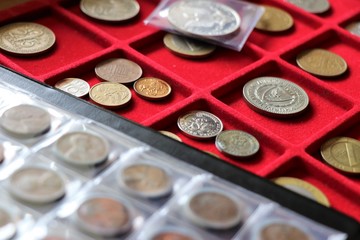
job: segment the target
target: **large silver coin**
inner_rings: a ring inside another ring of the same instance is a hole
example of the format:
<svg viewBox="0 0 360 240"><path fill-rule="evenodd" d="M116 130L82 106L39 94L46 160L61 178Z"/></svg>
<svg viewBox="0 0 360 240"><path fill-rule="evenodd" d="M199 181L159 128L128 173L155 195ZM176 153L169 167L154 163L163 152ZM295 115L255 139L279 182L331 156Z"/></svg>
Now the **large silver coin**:
<svg viewBox="0 0 360 240"><path fill-rule="evenodd" d="M200 0L196 1L190 0L184 0L180 1L177 1L169 7L168 16L168 20L173 26L181 31L191 34L201 36L221 36L230 34L237 30L240 26L240 17L236 11L227 5L209 0Z"/></svg>
<svg viewBox="0 0 360 240"><path fill-rule="evenodd" d="M243 88L243 95L250 108L262 114L277 117L285 117L297 115L305 110L309 103L309 98L305 91L298 85L290 81L281 78L273 77L261 77L248 81Z"/></svg>
<svg viewBox="0 0 360 240"><path fill-rule="evenodd" d="M178 122L177 123L179 128L182 132L190 137L201 139L205 139L214 137L222 131L223 125L220 119L216 116L211 113L204 111L192 111L178 118Z"/></svg>
<svg viewBox="0 0 360 240"><path fill-rule="evenodd" d="M326 12L330 7L328 0L287 0L287 2L291 3L304 10L308 12L318 14Z"/></svg>

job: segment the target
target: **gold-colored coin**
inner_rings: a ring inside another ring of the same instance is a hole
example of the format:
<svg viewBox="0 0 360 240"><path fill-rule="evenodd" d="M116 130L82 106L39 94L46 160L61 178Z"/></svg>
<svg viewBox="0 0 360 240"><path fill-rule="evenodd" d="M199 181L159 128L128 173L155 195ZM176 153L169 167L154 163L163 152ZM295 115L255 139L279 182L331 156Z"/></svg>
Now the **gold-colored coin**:
<svg viewBox="0 0 360 240"><path fill-rule="evenodd" d="M190 38L177 35L168 33L164 36L163 41L165 46L175 54L183 57L192 58L198 58L207 56L213 52L216 48L214 45Z"/></svg>
<svg viewBox="0 0 360 240"><path fill-rule="evenodd" d="M289 177L280 177L273 180L275 183L295 192L301 195L309 198L315 201L328 207L330 206L330 203L328 199L324 193L319 189L313 185L303 180L297 178Z"/></svg>
<svg viewBox="0 0 360 240"><path fill-rule="evenodd" d="M168 131L162 130L159 131L159 132L164 135L171 138L176 140L180 142L182 142L182 139L180 137L173 133Z"/></svg>
<svg viewBox="0 0 360 240"><path fill-rule="evenodd" d="M264 5L262 6L265 8L265 12L259 20L255 27L257 29L272 32L279 32L284 31L289 29L294 25L294 21L291 15L285 11L281 9L275 7Z"/></svg>
<svg viewBox="0 0 360 240"><path fill-rule="evenodd" d="M340 56L327 50L323 49L316 48L304 51L299 54L296 59L297 65L304 70L310 73L318 76L329 77L333 77L338 76L346 72L347 68L347 64L345 60Z"/></svg>
<svg viewBox="0 0 360 240"><path fill-rule="evenodd" d="M89 95L92 101L104 107L111 108L117 108L125 105L130 102L132 96L131 93L130 89L128 88L125 85L118 83L102 82L93 86L90 90Z"/></svg>
<svg viewBox="0 0 360 240"><path fill-rule="evenodd" d="M321 154L323 158L328 164L337 169L346 173L359 174L360 172L360 141L352 138L346 137L337 137L330 139L324 143L321 147Z"/></svg>
<svg viewBox="0 0 360 240"><path fill-rule="evenodd" d="M141 78L135 82L133 87L136 93L140 95L142 97L148 100L159 100L164 98L171 94L171 87L168 83L163 80L157 78L151 77L143 77L145 78Z"/></svg>

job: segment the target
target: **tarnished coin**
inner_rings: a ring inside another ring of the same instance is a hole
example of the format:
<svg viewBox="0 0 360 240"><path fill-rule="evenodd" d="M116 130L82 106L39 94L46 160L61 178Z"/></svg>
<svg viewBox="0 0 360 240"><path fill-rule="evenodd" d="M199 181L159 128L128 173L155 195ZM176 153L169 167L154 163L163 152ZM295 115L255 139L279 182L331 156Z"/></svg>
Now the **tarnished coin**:
<svg viewBox="0 0 360 240"><path fill-rule="evenodd" d="M258 237L253 239L260 240L280 240L278 239L287 240L310 240L314 239L302 229L292 224L290 224L284 221L280 221L276 222L270 222L266 224L263 225L259 233L257 233Z"/></svg>
<svg viewBox="0 0 360 240"><path fill-rule="evenodd" d="M59 81L55 84L55 88L57 88L73 95L77 97L82 97L86 96L89 92L90 88L90 85L84 80L77 78L66 78L64 79Z"/></svg>
<svg viewBox="0 0 360 240"><path fill-rule="evenodd" d="M178 136L175 134L171 132L163 130L160 130L159 132L164 135L176 140L180 142L182 142L182 139Z"/></svg>
<svg viewBox="0 0 360 240"><path fill-rule="evenodd" d="M144 77L139 79L134 83L133 87L136 93L140 96L145 99L154 101L155 100L160 100L165 98L170 95L171 91L171 86L165 81L157 78L151 77Z"/></svg>
<svg viewBox="0 0 360 240"><path fill-rule="evenodd" d="M78 225L85 231L97 236L110 237L127 232L130 228L132 224L132 218L128 206L123 202L117 199L109 197L90 197L82 202L78 208L76 212L76 220Z"/></svg>
<svg viewBox="0 0 360 240"><path fill-rule="evenodd" d="M262 16L257 23L255 27L257 29L265 31L274 32L278 32L285 31L289 29L293 26L294 22L294 21L291 15L285 11L276 7L264 5L262 6L266 9Z"/></svg>
<svg viewBox="0 0 360 240"><path fill-rule="evenodd" d="M346 29L353 34L359 36L360 38L360 21L356 21L358 22L353 22L346 26Z"/></svg>
<svg viewBox="0 0 360 240"><path fill-rule="evenodd" d="M325 194L319 189L313 185L303 180L297 178L289 177L280 177L273 180L275 183L295 192L301 195L311 199L315 201L328 207L330 206L330 202L329 201Z"/></svg>
<svg viewBox="0 0 360 240"><path fill-rule="evenodd" d="M297 56L296 61L298 66L304 70L310 73L318 76L329 77L333 77L338 76L346 72L347 68L347 64L345 60L340 56L327 50L315 48L315 49L306 50L302 52Z"/></svg>
<svg viewBox="0 0 360 240"><path fill-rule="evenodd" d="M328 0L305 0L307 1L301 0L285 0L288 2L308 12L316 14L320 14L325 12L329 10L330 8L330 4Z"/></svg>
<svg viewBox="0 0 360 240"><path fill-rule="evenodd" d="M227 35L234 32L240 28L240 17L236 11L227 5L215 1L201 0L196 1L190 0L175 1L169 8L168 13L168 20L172 25L181 31L194 35L211 37L212 36L220 36Z"/></svg>
<svg viewBox="0 0 360 240"><path fill-rule="evenodd" d="M59 199L65 195L66 191L66 186L65 179L60 174L53 170L44 167L36 166L26 166L28 167L23 167L17 170L10 176L9 181L9 190L12 195L21 200L32 203L39 204L43 204L53 202Z"/></svg>
<svg viewBox="0 0 360 240"><path fill-rule="evenodd" d="M219 151L232 157L249 157L255 155L259 151L260 145L256 138L250 134L243 131L237 130L226 130L218 134L215 141L216 146Z"/></svg>
<svg viewBox="0 0 360 240"><path fill-rule="evenodd" d="M163 41L165 46L175 54L183 57L192 58L198 58L205 57L209 55L213 52L215 51L216 47L215 45L210 44L194 39L169 33L164 36Z"/></svg>
<svg viewBox="0 0 360 240"><path fill-rule="evenodd" d="M80 4L80 8L82 12L91 17L99 20L108 21L122 21L130 19L134 17L138 14L140 10L140 6L136 0L100 0L102 1L96 0L81 0Z"/></svg>
<svg viewBox="0 0 360 240"><path fill-rule="evenodd" d="M243 217L243 210L244 206L240 205L241 201L226 193L215 189L202 189L191 194L185 204L184 214L191 222L199 226L207 228L218 229L227 229L235 226L239 224Z"/></svg>
<svg viewBox="0 0 360 240"><path fill-rule="evenodd" d="M131 92L129 88L122 84L118 83L101 82L93 86L90 90L89 95L92 101L93 101L99 105L100 105L107 108L116 108L121 107L125 105L130 102L132 96Z"/></svg>
<svg viewBox="0 0 360 240"><path fill-rule="evenodd" d="M174 227L166 227L164 228L159 230L149 238L151 240L200 240L202 239L198 234L194 232L189 229Z"/></svg>
<svg viewBox="0 0 360 240"><path fill-rule="evenodd" d="M309 103L309 98L305 91L298 85L290 81L281 78L273 77L260 77L251 80L244 85L243 90L243 95L250 108L262 114L277 117L288 117L296 115L304 111Z"/></svg>
<svg viewBox="0 0 360 240"><path fill-rule="evenodd" d="M48 50L55 44L56 38L54 33L48 28L42 25L36 23L28 22L19 22L6 25L0 28L0 49L1 49L9 53L20 55L32 55L42 53Z"/></svg>
<svg viewBox="0 0 360 240"><path fill-rule="evenodd" d="M360 172L360 141L352 138L346 137L336 137L330 139L324 143L321 147L321 154L323 158L328 164L337 169L346 173L359 174Z"/></svg>
<svg viewBox="0 0 360 240"><path fill-rule="evenodd" d="M0 208L0 233L1 239L7 240L8 239L12 239L16 233L17 232L17 228L15 223L10 214L4 209Z"/></svg>
<svg viewBox="0 0 360 240"><path fill-rule="evenodd" d="M205 139L212 138L218 135L222 131L223 127L222 121L218 117L211 113L204 111L192 111L188 113L179 117L177 123L178 126L181 131L188 136L198 139Z"/></svg>
<svg viewBox="0 0 360 240"><path fill-rule="evenodd" d="M10 108L4 112L0 118L0 126L10 134L16 137L25 138L29 138L38 136L43 134L49 130L51 126L51 117L49 113L45 109L32 105L23 104Z"/></svg>
<svg viewBox="0 0 360 240"><path fill-rule="evenodd" d="M70 132L63 135L54 143L54 151L62 160L71 164L82 166L94 165L102 162L106 160L108 156L109 151L109 147L108 143L104 138L89 132L80 131L78 132Z"/></svg>
<svg viewBox="0 0 360 240"><path fill-rule="evenodd" d="M158 166L152 164L144 163L138 163L136 164L128 165L120 169L118 177L118 180L120 187L131 194L142 197L155 198L164 196L170 193L172 189L172 182L170 177L166 171L162 168Z"/></svg>
<svg viewBox="0 0 360 240"><path fill-rule="evenodd" d="M130 83L135 81L141 77L142 73L142 68L136 63L132 61L126 59L120 58L112 58L114 59L109 59L98 64L95 68L95 72L98 77L104 81L122 83Z"/></svg>

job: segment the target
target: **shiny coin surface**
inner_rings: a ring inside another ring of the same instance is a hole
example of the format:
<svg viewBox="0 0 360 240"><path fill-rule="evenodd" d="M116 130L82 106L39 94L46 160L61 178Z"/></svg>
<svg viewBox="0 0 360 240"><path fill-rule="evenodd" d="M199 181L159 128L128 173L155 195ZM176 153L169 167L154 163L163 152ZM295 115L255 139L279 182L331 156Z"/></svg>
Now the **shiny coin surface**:
<svg viewBox="0 0 360 240"><path fill-rule="evenodd" d="M235 226L239 224L243 217L243 207L239 205L240 200L236 200L230 195L218 190L214 189L204 189L195 192L190 196L185 204L184 214L191 222L199 226L207 228L218 229L227 229Z"/></svg>
<svg viewBox="0 0 360 240"><path fill-rule="evenodd" d="M318 14L323 13L329 10L330 8L330 4L328 0L305 0L307 1L301 0L285 0L288 2L308 12Z"/></svg>
<svg viewBox="0 0 360 240"><path fill-rule="evenodd" d="M255 155L259 151L260 145L256 138L250 134L243 131L237 130L226 130L218 134L216 138L215 144L218 150L223 153L233 157L249 157Z"/></svg>
<svg viewBox="0 0 360 240"><path fill-rule="evenodd" d="M15 223L13 220L11 215L4 209L0 208L0 233L1 239L7 240L8 239L12 239L16 233L17 232L17 228Z"/></svg>
<svg viewBox="0 0 360 240"><path fill-rule="evenodd" d="M288 117L296 115L304 111L309 103L309 98L305 91L298 85L290 81L281 78L273 77L260 77L251 80L244 85L243 90L243 95L250 108L262 114L277 117Z"/></svg>
<svg viewBox="0 0 360 240"><path fill-rule="evenodd" d="M175 54L183 57L192 58L197 58L204 57L209 55L213 52L215 51L216 47L215 45L210 44L194 39L169 33L164 36L163 41L165 46Z"/></svg>
<svg viewBox="0 0 360 240"><path fill-rule="evenodd" d="M296 59L297 65L304 70L310 73L318 76L329 77L333 77L338 76L346 72L347 68L347 64L345 60L340 56L336 54L324 49L320 49L316 48L317 49L312 49L304 51L299 54Z"/></svg>
<svg viewBox="0 0 360 240"><path fill-rule="evenodd" d="M48 50L55 44L56 38L54 33L48 28L42 25L36 23L28 22L20 22L7 25L0 28L0 49L13 54L22 55L29 55L38 54L44 52Z"/></svg>
<svg viewBox="0 0 360 240"><path fill-rule="evenodd" d="M347 137L336 137L330 139L324 143L321 147L321 154L323 158L328 164L337 169L344 172L348 173L359 174L360 172L360 142L359 140Z"/></svg>
<svg viewBox="0 0 360 240"><path fill-rule="evenodd" d="M281 9L275 7L263 5L264 9L265 7L265 12L259 20L255 27L257 29L265 31L274 32L278 32L285 31L289 29L294 25L294 21L291 15L285 11Z"/></svg>
<svg viewBox="0 0 360 240"><path fill-rule="evenodd" d="M257 233L258 237L253 239L270 240L280 240L278 239L287 240L312 240L312 237L311 237L304 231L300 228L291 224L289 224L285 222L279 222L281 221L277 222L270 222L263 226L258 234Z"/></svg>
<svg viewBox="0 0 360 240"><path fill-rule="evenodd" d="M178 126L181 131L188 136L198 139L205 139L212 138L219 134L222 131L223 127L222 121L218 117L211 113L204 111L193 111L179 117L177 123Z"/></svg>
<svg viewBox="0 0 360 240"><path fill-rule="evenodd" d="M280 177L273 180L275 183L295 192L301 195L311 199L315 201L328 207L330 206L329 200L328 199L324 193L319 189L313 185L307 182L297 178L289 177Z"/></svg>
<svg viewBox="0 0 360 240"><path fill-rule="evenodd" d="M55 142L54 147L55 152L62 160L71 164L82 166L94 165L103 162L107 159L109 150L108 142L104 138L94 134L87 132L78 131L80 132L70 132L63 135Z"/></svg>
<svg viewBox="0 0 360 240"><path fill-rule="evenodd" d="M32 105L23 104L10 108L4 112L0 118L0 124L3 129L10 134L16 137L25 138L29 138L38 136L43 134L49 130L51 126L51 117L49 113L45 109Z"/></svg>
<svg viewBox="0 0 360 240"><path fill-rule="evenodd" d="M359 36L360 38L360 21L356 21L358 22L353 22L346 26L346 29L353 34Z"/></svg>
<svg viewBox="0 0 360 240"><path fill-rule="evenodd" d="M132 61L126 59L120 58L112 58L114 59L109 59L98 64L95 68L95 72L98 77L104 81L122 83L130 83L135 81L141 77L142 73L142 68L136 63Z"/></svg>
<svg viewBox="0 0 360 240"><path fill-rule="evenodd" d="M121 187L126 191L137 196L144 197L154 198L159 197L166 195L170 193L172 189L172 182L170 177L166 171L162 168L158 166L150 164L144 163L140 163L123 167L120 171L118 176L118 180Z"/></svg>
<svg viewBox="0 0 360 240"><path fill-rule="evenodd" d="M10 176L9 181L9 190L15 197L19 199L27 202L39 204L43 204L53 202L59 199L65 195L66 189L65 179L55 171L44 167L28 166L29 167L24 167L17 170Z"/></svg>
<svg viewBox="0 0 360 240"><path fill-rule="evenodd" d="M81 0L80 4L80 8L82 12L91 17L99 20L108 21L122 21L130 19L134 17L138 14L140 10L140 6L136 0L100 0L102 1L96 0Z"/></svg>
<svg viewBox="0 0 360 240"><path fill-rule="evenodd" d="M91 197L82 202L78 208L76 212L76 219L79 226L85 231L98 236L110 237L127 232L130 229L132 220L130 212L128 207L124 203L119 200L109 197Z"/></svg>
<svg viewBox="0 0 360 240"><path fill-rule="evenodd" d="M77 78L66 78L64 79L59 81L55 84L55 88L57 88L73 95L77 97L82 97L86 96L89 92L90 88L89 84L84 80Z"/></svg>
<svg viewBox="0 0 360 240"><path fill-rule="evenodd" d="M215 1L201 0L196 1L190 0L180 0L182 1L177 1L170 6L168 12L168 20L172 25L181 31L191 34L201 36L220 36L227 35L234 32L240 28L240 17L236 11L227 5Z"/></svg>
<svg viewBox="0 0 360 240"><path fill-rule="evenodd" d="M136 93L143 98L149 100L160 100L165 98L170 95L171 91L171 86L165 81L157 78L151 77L146 77L138 79L134 84L133 87Z"/></svg>
<svg viewBox="0 0 360 240"><path fill-rule="evenodd" d="M121 107L125 105L131 101L132 95L130 89L124 85L119 83L114 83L102 82L93 86L90 90L89 95L92 101L93 101L99 105L100 105L107 108L116 108Z"/></svg>
<svg viewBox="0 0 360 240"><path fill-rule="evenodd" d="M163 130L160 130L159 132L164 135L176 140L180 142L182 142L182 139L178 136L175 134L171 132Z"/></svg>

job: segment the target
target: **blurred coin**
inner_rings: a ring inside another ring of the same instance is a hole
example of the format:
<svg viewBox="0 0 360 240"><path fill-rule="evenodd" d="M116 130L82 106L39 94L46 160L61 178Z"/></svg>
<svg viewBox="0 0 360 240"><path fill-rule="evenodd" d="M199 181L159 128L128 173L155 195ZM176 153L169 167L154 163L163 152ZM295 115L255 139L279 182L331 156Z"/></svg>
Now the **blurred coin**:
<svg viewBox="0 0 360 240"><path fill-rule="evenodd" d="M255 27L257 29L272 32L276 32L285 31L289 29L293 26L294 22L294 21L291 15L285 11L279 8L265 5L261 5L264 7L265 11L262 16L257 23Z"/></svg>
<svg viewBox="0 0 360 240"><path fill-rule="evenodd" d="M272 222L270 221L266 224L262 224L261 228L258 233L255 234L259 237L253 239L270 240L277 240L281 239L288 240L311 240L313 239L309 234L304 231L300 225L296 226L293 224L288 223L284 221L277 221Z"/></svg>
<svg viewBox="0 0 360 240"><path fill-rule="evenodd" d="M193 232L189 229L179 228L171 227L173 228L168 227L168 228L161 229L161 230L154 234L148 239L153 240L201 240L202 238L197 234Z"/></svg>
<svg viewBox="0 0 360 240"><path fill-rule="evenodd" d="M38 136L45 133L50 129L51 125L51 117L49 113L45 109L32 105L23 104L10 108L4 112L0 118L0 126L10 134L16 137L25 138L29 138Z"/></svg>
<svg viewBox="0 0 360 240"><path fill-rule="evenodd" d="M346 72L347 68L347 64L345 60L340 56L327 50L323 49L316 48L314 49L306 50L302 52L297 56L296 61L298 66L304 70L310 73L318 76L329 77L333 77L338 76Z"/></svg>
<svg viewBox="0 0 360 240"><path fill-rule="evenodd" d="M324 143L321 147L321 154L323 158L328 164L337 169L343 172L347 173L360 174L360 141L352 138L346 137L336 137L330 139Z"/></svg>
<svg viewBox="0 0 360 240"><path fill-rule="evenodd" d="M82 12L91 17L99 20L110 21L122 21L130 19L134 17L138 14L140 10L140 6L136 0L81 0L80 4L80 8Z"/></svg>
<svg viewBox="0 0 360 240"><path fill-rule="evenodd" d="M95 72L98 77L104 81L122 83L130 83L135 81L142 76L142 70L140 66L136 63L132 61L126 59L120 58L112 58L114 59L109 59L98 64L95 68Z"/></svg>
<svg viewBox="0 0 360 240"><path fill-rule="evenodd" d="M251 80L244 85L243 90L243 94L247 104L255 111L265 115L276 117L290 117L299 114L305 110L309 103L309 98L305 91L298 85L290 81L281 78L273 77L260 77Z"/></svg>
<svg viewBox="0 0 360 240"><path fill-rule="evenodd" d="M346 26L346 29L350 32L355 35L360 36L360 21L356 21L358 22L353 22Z"/></svg>
<svg viewBox="0 0 360 240"><path fill-rule="evenodd" d="M4 162L5 158L5 149L3 144L1 142L0 145L0 164Z"/></svg>
<svg viewBox="0 0 360 240"><path fill-rule="evenodd" d="M93 86L90 90L89 95L92 101L104 107L111 108L117 108L125 105L130 102L132 95L130 89L125 86L125 85L118 83L101 82Z"/></svg>
<svg viewBox="0 0 360 240"><path fill-rule="evenodd" d="M330 9L330 5L328 0L286 0L287 2L291 3L304 10L311 13L318 14L323 13L329 10Z"/></svg>
<svg viewBox="0 0 360 240"><path fill-rule="evenodd" d="M198 58L207 56L211 54L216 48L216 46L211 44L206 43L195 39L189 38L186 37L173 34L166 34L163 39L165 46L177 55L184 57L191 58Z"/></svg>
<svg viewBox="0 0 360 240"><path fill-rule="evenodd" d="M223 127L222 121L218 117L211 113L204 111L192 111L188 113L179 117L177 123L178 126L181 131L188 136L198 139L206 139L214 137L222 131Z"/></svg>
<svg viewBox="0 0 360 240"><path fill-rule="evenodd" d="M301 195L311 199L315 201L328 207L330 206L329 200L328 199L324 193L319 189L313 185L307 182L297 178L289 177L280 177L273 180L275 183L295 192Z"/></svg>
<svg viewBox="0 0 360 240"><path fill-rule="evenodd" d="M63 160L69 163L77 165L82 166L94 165L102 162L106 160L109 152L109 148L108 143L104 138L94 134L87 132L80 131L78 132L70 132L63 135L55 142L54 146L54 150L57 155Z"/></svg>
<svg viewBox="0 0 360 240"><path fill-rule="evenodd" d="M0 208L0 239L8 240L13 238L17 231L17 228L15 223L13 220L11 215L4 209Z"/></svg>
<svg viewBox="0 0 360 240"><path fill-rule="evenodd" d="M249 157L255 155L259 151L260 145L256 138L250 134L243 131L237 130L227 130L223 131L216 136L215 144L218 150L223 153L232 157Z"/></svg>
<svg viewBox="0 0 360 240"><path fill-rule="evenodd" d="M40 239L43 240L66 240L66 239L61 237L55 236L45 236L47 237Z"/></svg>
<svg viewBox="0 0 360 240"><path fill-rule="evenodd" d="M168 13L168 19L171 24L178 29L183 32L190 34L209 37L212 36L220 36L227 35L234 32L240 28L240 17L236 11L227 5L215 1L201 0L196 1L190 0L175 1L169 8Z"/></svg>
<svg viewBox="0 0 360 240"><path fill-rule="evenodd" d="M9 24L0 28L0 49L1 49L9 53L21 55L30 55L42 53L48 50L55 44L56 38L54 33L48 28L42 25L36 23L28 22L18 22L16 23Z"/></svg>
<svg viewBox="0 0 360 240"><path fill-rule="evenodd" d="M134 83L133 87L134 89L137 94L145 99L150 100L160 100L165 98L170 95L171 91L171 86L165 81L157 78L151 77L144 77L139 79Z"/></svg>
<svg viewBox="0 0 360 240"><path fill-rule="evenodd" d="M158 131L162 134L167 136L180 142L182 142L181 138L175 134L171 132L163 130Z"/></svg>
<svg viewBox="0 0 360 240"><path fill-rule="evenodd" d="M60 89L77 97L82 97L86 96L89 92L90 88L89 84L84 80L77 78L66 78L64 79L59 81L55 84L55 88L56 88Z"/></svg>

